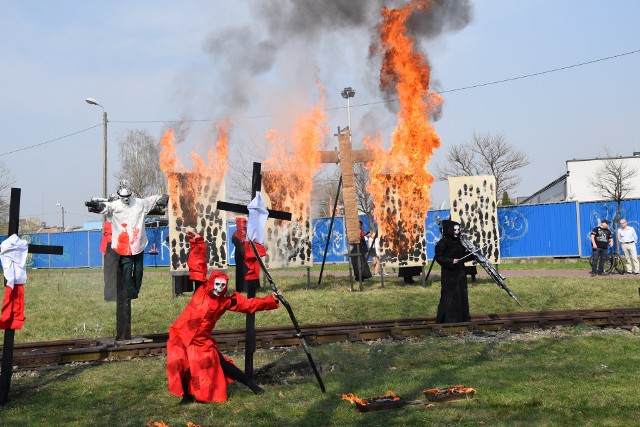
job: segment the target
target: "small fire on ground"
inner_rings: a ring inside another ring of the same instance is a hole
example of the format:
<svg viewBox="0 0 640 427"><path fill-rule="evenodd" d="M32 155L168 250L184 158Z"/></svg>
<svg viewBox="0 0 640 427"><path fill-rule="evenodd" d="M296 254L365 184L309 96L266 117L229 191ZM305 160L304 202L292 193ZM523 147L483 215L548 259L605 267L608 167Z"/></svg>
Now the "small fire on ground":
<svg viewBox="0 0 640 427"><path fill-rule="evenodd" d="M349 401L351 403L363 405L367 405L367 404L372 402L391 401L397 401L401 399L401 398L395 395L392 391L388 391L384 396L382 396L371 398L359 398L356 394L350 393L346 394L342 394L341 399Z"/></svg>
<svg viewBox="0 0 640 427"><path fill-rule="evenodd" d="M460 399L463 399L467 397L471 397L475 394L475 390L472 388L466 387L463 385L457 385L452 387L427 389L423 390L423 391L427 400L437 402Z"/></svg>

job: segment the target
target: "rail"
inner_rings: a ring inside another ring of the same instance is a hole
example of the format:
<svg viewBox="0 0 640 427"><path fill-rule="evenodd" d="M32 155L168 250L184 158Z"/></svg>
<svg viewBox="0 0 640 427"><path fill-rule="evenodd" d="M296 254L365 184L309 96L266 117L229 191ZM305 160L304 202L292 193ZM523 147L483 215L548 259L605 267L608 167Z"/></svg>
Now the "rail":
<svg viewBox="0 0 640 427"><path fill-rule="evenodd" d="M442 324L436 323L434 317L390 319L301 325L302 333L309 344L314 345L345 341L365 341L381 339L402 339L413 336L449 334L470 331L523 330L535 328L549 328L559 326L575 326L581 324L602 327L629 327L640 325L640 308L605 309L498 313L473 315L470 322ZM14 344L13 364L16 369L26 369L36 367L58 365L77 362L91 362L117 360L166 354L167 333L146 335L125 341L117 341L113 338L77 339ZM265 349L300 345L300 341L293 326L256 327L256 347ZM214 330L213 336L221 351L243 350L245 342L245 329Z"/></svg>

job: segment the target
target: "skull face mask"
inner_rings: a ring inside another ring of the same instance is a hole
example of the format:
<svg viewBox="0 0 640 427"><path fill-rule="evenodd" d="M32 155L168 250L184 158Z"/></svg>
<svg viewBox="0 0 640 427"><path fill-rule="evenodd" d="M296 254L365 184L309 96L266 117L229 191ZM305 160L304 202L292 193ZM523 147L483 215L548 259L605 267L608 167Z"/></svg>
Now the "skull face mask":
<svg viewBox="0 0 640 427"><path fill-rule="evenodd" d="M216 277L214 280L214 284L212 292L214 295L219 296L225 293L227 285L227 281L225 278L221 277Z"/></svg>
<svg viewBox="0 0 640 427"><path fill-rule="evenodd" d="M132 195L132 193L130 189L125 183L121 183L119 187L118 186L117 194L120 199L124 204L128 206L130 203L130 198Z"/></svg>

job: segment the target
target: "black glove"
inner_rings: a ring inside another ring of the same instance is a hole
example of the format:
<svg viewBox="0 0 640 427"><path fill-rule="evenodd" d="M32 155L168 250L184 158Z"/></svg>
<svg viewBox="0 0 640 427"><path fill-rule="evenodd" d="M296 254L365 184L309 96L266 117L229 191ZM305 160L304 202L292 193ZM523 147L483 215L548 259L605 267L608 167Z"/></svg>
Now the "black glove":
<svg viewBox="0 0 640 427"><path fill-rule="evenodd" d="M102 212L106 205L102 202L98 201L87 201L89 202L85 202L85 207L86 205L88 207L88 211L94 213L98 213Z"/></svg>
<svg viewBox="0 0 640 427"><path fill-rule="evenodd" d="M156 206L161 207L166 207L168 203L169 199L169 195L167 195L165 194L160 197L156 203Z"/></svg>

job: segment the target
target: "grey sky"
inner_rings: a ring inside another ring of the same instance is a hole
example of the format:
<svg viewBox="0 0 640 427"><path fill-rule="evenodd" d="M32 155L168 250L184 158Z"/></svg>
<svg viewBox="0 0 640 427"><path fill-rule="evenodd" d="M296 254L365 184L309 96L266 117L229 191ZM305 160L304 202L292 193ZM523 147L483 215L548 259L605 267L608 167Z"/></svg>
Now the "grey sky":
<svg viewBox="0 0 640 427"><path fill-rule="evenodd" d="M371 30L377 19L376 2L303 2L294 7L289 2L167 1L80 1L32 2L0 0L0 14L4 17L0 33L2 95L0 99L0 160L17 176L16 186L22 188L21 217L39 217L51 225L61 224L59 202L66 208L65 225L77 225L100 218L87 212L83 201L102 194L102 109L84 103L86 97L94 97L105 107L109 118L109 190L115 190L114 174L119 168L116 140L132 128L145 129L158 138L171 119L212 120L193 123L181 148L185 164L190 150L205 152L211 129L219 119L230 117L234 122L230 136L231 151L263 144L265 130L279 127L318 99L317 78L327 92L328 125L333 129L348 124L345 103L339 92L347 85L357 90L351 109L354 142L378 130L387 142L396 122L378 87L377 66L368 59ZM443 146L433 158L430 169L443 160L447 146L468 139L473 132L502 132L510 142L528 153L532 164L523 170L518 195L528 195L563 174L566 159L591 158L604 154L604 147L625 156L640 150L640 134L637 127L640 53L528 78L459 91L450 90L541 72L638 50L640 3L632 0L605 2L589 0L553 1L471 0L469 17L458 11L447 11L446 25L434 33L435 24L415 29L432 68L432 88L445 91L442 117L434 124ZM444 196L435 186L434 205L439 206ZM93 129L49 143L44 143L96 125ZM311 11L305 8L324 4L326 9Z"/></svg>

